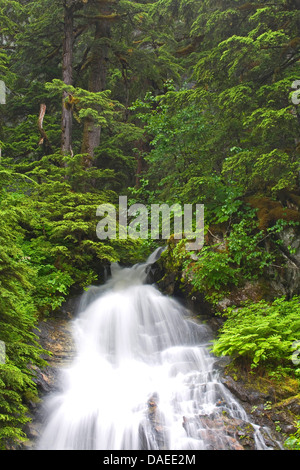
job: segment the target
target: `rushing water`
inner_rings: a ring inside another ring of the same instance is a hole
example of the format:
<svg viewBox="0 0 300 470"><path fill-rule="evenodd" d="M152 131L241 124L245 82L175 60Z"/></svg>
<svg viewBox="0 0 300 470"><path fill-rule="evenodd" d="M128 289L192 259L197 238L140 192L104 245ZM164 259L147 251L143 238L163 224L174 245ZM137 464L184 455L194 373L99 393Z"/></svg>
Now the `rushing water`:
<svg viewBox="0 0 300 470"><path fill-rule="evenodd" d="M73 325L73 334L77 352L72 364L61 371L62 391L53 395L47 402L48 420L38 445L38 449L50 449L153 450L226 449L237 448L238 443L226 430L226 420L231 419L236 423L249 421L245 411L221 382L214 367L214 357L209 353L210 333L207 327L191 321L182 306L174 300L161 294L154 286L145 284L148 270L158 254L154 253L145 264L127 268L112 267L112 276L103 287L91 287L82 299L80 313ZM258 427L255 433L256 449L267 449Z"/></svg>

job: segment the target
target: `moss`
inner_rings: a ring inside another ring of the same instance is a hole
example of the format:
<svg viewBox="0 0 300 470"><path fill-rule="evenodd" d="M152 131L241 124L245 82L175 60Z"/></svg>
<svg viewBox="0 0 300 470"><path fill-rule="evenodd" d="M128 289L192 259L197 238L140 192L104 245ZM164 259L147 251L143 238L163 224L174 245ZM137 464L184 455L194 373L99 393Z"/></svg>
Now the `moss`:
<svg viewBox="0 0 300 470"><path fill-rule="evenodd" d="M273 200L268 197L262 197L254 196L246 199L246 201L252 208L257 209L257 217L259 222L258 227L261 230L266 230L271 227L279 220L284 220L290 222L300 222L300 214L298 210L292 208L284 207L280 201Z"/></svg>
<svg viewBox="0 0 300 470"><path fill-rule="evenodd" d="M244 362L239 363L236 361L229 364L226 369L226 374L233 378L237 382L242 382L245 389L257 391L263 395L268 396L272 395L274 403L278 403L284 400L290 400L298 397L299 391L299 381L293 377L286 374L280 374L278 371L278 375L274 377L274 374L265 368L260 368L255 372L248 367Z"/></svg>
<svg viewBox="0 0 300 470"><path fill-rule="evenodd" d="M27 404L31 402L34 403L39 403L41 401L36 392L31 390L26 390L23 395L25 403L27 403Z"/></svg>
<svg viewBox="0 0 300 470"><path fill-rule="evenodd" d="M285 409L289 409L294 404L295 400L299 403L299 409L300 407L300 392L299 394L293 395L278 402L274 406L278 409L284 408Z"/></svg>
<svg viewBox="0 0 300 470"><path fill-rule="evenodd" d="M176 51L176 55L179 57L188 55L189 54L190 54L196 50L198 45L201 43L204 38L204 35L203 35L193 38L192 42L186 46L181 48Z"/></svg>
<svg viewBox="0 0 300 470"><path fill-rule="evenodd" d="M176 53L177 56L182 56L187 55L195 51L196 47L194 44L190 44L187 46L177 50Z"/></svg>

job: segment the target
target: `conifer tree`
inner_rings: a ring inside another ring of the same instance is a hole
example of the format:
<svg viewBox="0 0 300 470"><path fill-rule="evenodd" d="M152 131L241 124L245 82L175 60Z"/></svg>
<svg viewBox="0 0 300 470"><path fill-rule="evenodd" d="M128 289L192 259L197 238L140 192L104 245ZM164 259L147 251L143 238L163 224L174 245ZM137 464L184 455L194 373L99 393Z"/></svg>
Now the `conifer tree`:
<svg viewBox="0 0 300 470"><path fill-rule="evenodd" d="M275 195L284 188L294 189L298 188L298 175L299 155L298 151L299 125L290 98L291 87L293 82L298 79L299 73L300 44L298 39L300 35L299 24L300 12L295 3L282 0L273 4L266 2L258 4L243 2L202 2L198 16L192 27L192 34L204 34L200 59L194 68L198 86L196 92L202 103L207 103L207 108L217 122L216 131L211 142L211 151L219 154L218 170L248 192L263 192Z"/></svg>
<svg viewBox="0 0 300 470"><path fill-rule="evenodd" d="M0 285L1 292L0 309L0 341L4 348L1 355L0 368L0 448L2 449L8 446L13 446L18 442L22 442L26 437L23 426L29 421L28 412L28 402L37 398L37 392L34 380L35 376L35 368L47 364L41 358L42 349L37 342L37 337L34 332L38 316L38 312L33 299L35 270L31 268L29 259L25 255L22 249L22 244L24 237L24 231L21 226L30 215L20 205L21 195L11 194L4 189L8 180L13 186L15 183L13 174L8 170L1 168L0 175Z"/></svg>

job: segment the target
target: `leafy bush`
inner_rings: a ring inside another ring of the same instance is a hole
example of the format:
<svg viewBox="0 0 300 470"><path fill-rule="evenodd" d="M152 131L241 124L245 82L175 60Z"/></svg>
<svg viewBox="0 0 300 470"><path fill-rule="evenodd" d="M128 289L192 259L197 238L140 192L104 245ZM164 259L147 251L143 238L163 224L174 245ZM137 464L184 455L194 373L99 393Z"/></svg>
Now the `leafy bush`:
<svg viewBox="0 0 300 470"><path fill-rule="evenodd" d="M236 285L238 282L238 274L241 270L232 265L230 256L227 251L214 251L214 248L218 248L218 244L213 247L204 247L202 250L198 260L194 263L186 262L187 272L190 276L189 279L194 287L195 288L200 291L205 291L208 297L211 290L216 291L224 290L228 285Z"/></svg>
<svg viewBox="0 0 300 470"><path fill-rule="evenodd" d="M296 425L297 429L295 433L289 436L284 443L286 448L290 450L300 450L300 421L298 421Z"/></svg>
<svg viewBox="0 0 300 470"><path fill-rule="evenodd" d="M257 223L253 217L253 212L246 215L238 222L232 225L230 233L224 236L223 241L212 246L205 246L198 255L198 260L194 262L189 261L185 261L184 266L186 274L194 288L201 292L204 292L207 299L211 301L218 301L222 296L226 295L227 291L234 286L240 285L246 280L255 279L263 273L264 268L272 262L273 258L272 254L266 251L263 245L259 246L265 237L264 231L258 231L256 227Z"/></svg>
<svg viewBox="0 0 300 470"><path fill-rule="evenodd" d="M237 309L233 307L227 308L224 314L226 320L219 333L219 337L215 342L212 349L214 354L219 355L227 355L235 359L243 358L254 368L261 364L271 364L284 367L298 375L300 371L293 363L292 359L293 347L294 342L300 340L300 302L299 297L295 297L288 301L284 297L276 299L271 305L264 300L256 303L247 303L242 307Z"/></svg>

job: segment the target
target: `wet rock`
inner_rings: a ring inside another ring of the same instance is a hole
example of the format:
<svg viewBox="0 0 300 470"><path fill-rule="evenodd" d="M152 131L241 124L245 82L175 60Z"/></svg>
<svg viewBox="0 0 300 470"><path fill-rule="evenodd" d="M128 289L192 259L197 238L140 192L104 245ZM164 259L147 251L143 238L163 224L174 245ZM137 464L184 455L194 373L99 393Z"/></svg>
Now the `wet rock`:
<svg viewBox="0 0 300 470"><path fill-rule="evenodd" d="M189 436L191 429L199 428L198 432L199 436L204 442L208 442L205 449L212 450L255 450L255 428L248 422L219 413L212 413L207 415L201 415L197 418L189 419L183 416L183 426Z"/></svg>
<svg viewBox="0 0 300 470"><path fill-rule="evenodd" d="M280 232L278 235L280 242L279 248L282 256L285 261L284 268L274 273L270 270L271 274L276 274L273 284L274 289L277 290L284 291L284 294L290 296L299 295L300 291L299 289L300 283L300 237L298 231L294 228L290 227Z"/></svg>
<svg viewBox="0 0 300 470"><path fill-rule="evenodd" d="M242 375L234 378L226 374L223 379L223 383L242 404L251 421L256 425L260 426L261 431L264 436L266 444L275 449L284 449L284 443L288 435L293 434L296 430L296 425L300 412L300 395L293 396L293 386L295 387L294 394L297 389L296 384L290 383L270 384L270 381L263 377L249 376L248 379Z"/></svg>
<svg viewBox="0 0 300 470"><path fill-rule="evenodd" d="M25 428L25 430L27 437L31 440L35 440L40 436L39 431L36 426L32 423L30 422L29 424L28 422Z"/></svg>
<svg viewBox="0 0 300 470"><path fill-rule="evenodd" d="M214 368L220 371L223 371L231 362L231 358L228 356L222 356L220 357L216 357L214 363Z"/></svg>
<svg viewBox="0 0 300 470"><path fill-rule="evenodd" d="M294 414L296 415L300 415L300 396L295 396L297 397L293 397L286 400L284 402L282 405L277 405L278 408L280 408L280 406L284 406L285 408L286 409L290 411Z"/></svg>
<svg viewBox="0 0 300 470"><path fill-rule="evenodd" d="M167 448L167 441L165 428L164 423L164 418L158 407L159 398L156 392L148 399L148 418L150 422L152 432L155 440L157 444L158 449L163 450Z"/></svg>
<svg viewBox="0 0 300 470"><path fill-rule="evenodd" d="M251 403L250 394L249 396L249 391L244 388L240 383L236 381L230 376L227 376L222 379L223 383L233 395L243 402L247 402Z"/></svg>
<svg viewBox="0 0 300 470"><path fill-rule="evenodd" d="M57 315L39 322L38 326L35 332L43 349L51 353L51 356L45 355L42 357L47 361L48 365L42 368L34 366L34 382L36 383L40 399L40 402L30 402L29 407L30 417L32 421L26 425L25 432L29 440L22 445L22 449L32 449L39 436L44 417L43 406L43 398L47 395L59 389L60 385L59 376L60 378L60 368L70 363L74 356L74 345L72 335L71 309L66 306L64 311L61 316Z"/></svg>
<svg viewBox="0 0 300 470"><path fill-rule="evenodd" d="M300 413L300 397L296 396L282 401L273 405L272 410L270 414L270 419L280 428L282 433L289 435L295 433L297 429L296 422Z"/></svg>
<svg viewBox="0 0 300 470"><path fill-rule="evenodd" d="M264 280L246 281L243 286L235 287L232 288L230 294L229 294L217 303L216 308L219 312L223 313L229 307L239 307L248 301L257 302L265 298L266 290L270 287L266 288L265 282L265 278Z"/></svg>

